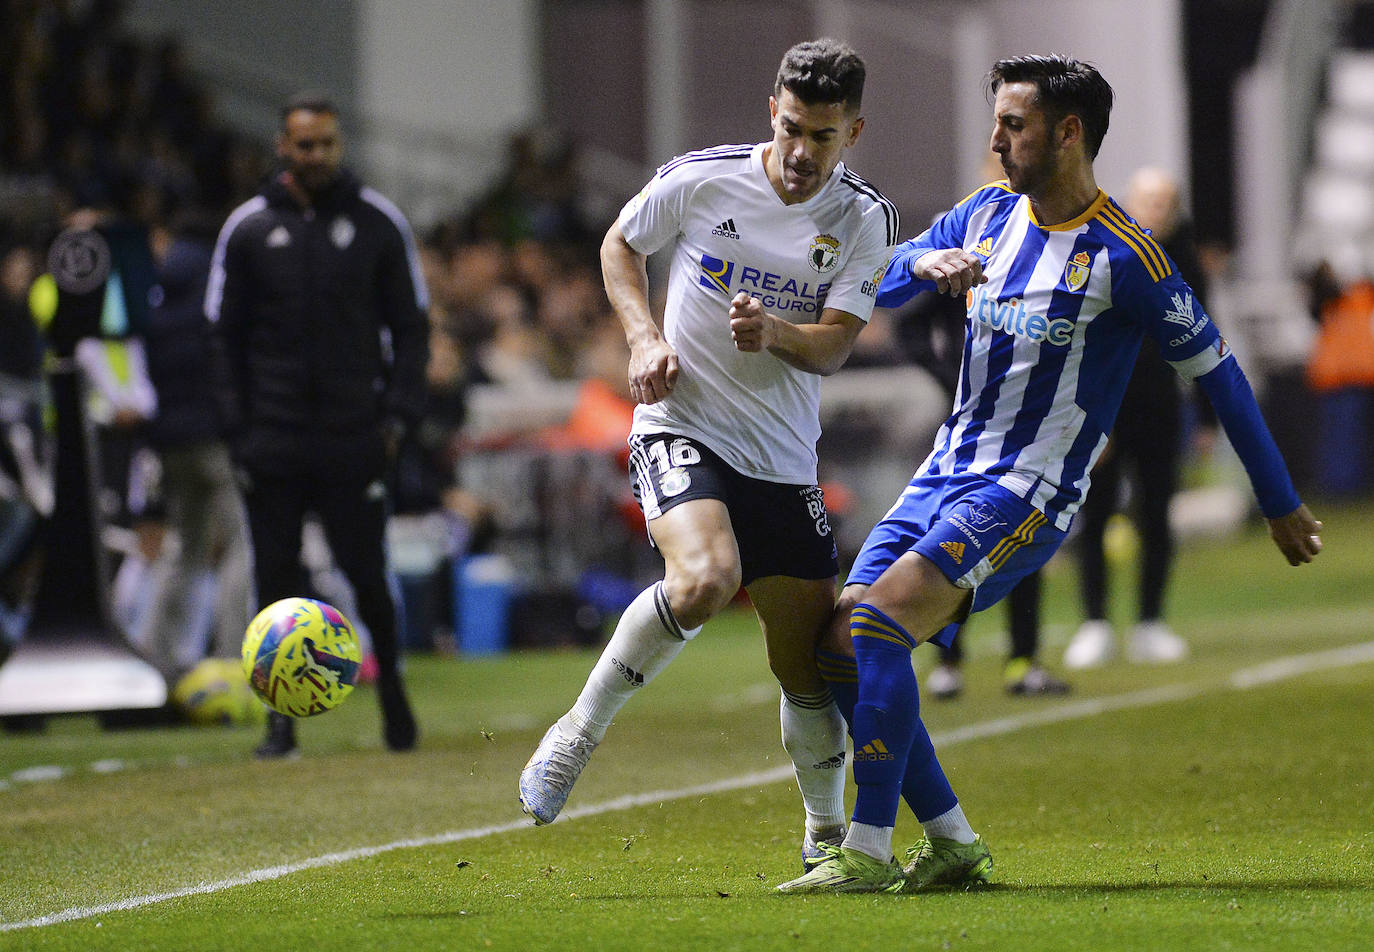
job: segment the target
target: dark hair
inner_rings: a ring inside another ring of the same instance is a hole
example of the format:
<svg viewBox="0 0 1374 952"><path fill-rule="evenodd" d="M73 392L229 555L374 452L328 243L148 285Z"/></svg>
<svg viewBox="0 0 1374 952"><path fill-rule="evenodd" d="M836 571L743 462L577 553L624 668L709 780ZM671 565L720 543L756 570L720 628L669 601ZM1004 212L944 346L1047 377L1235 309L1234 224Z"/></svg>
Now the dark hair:
<svg viewBox="0 0 1374 952"><path fill-rule="evenodd" d="M866 71L863 61L851 47L830 37L797 43L784 54L775 80L774 95L779 95L784 88L806 104L844 103L850 113L858 112L861 104Z"/></svg>
<svg viewBox="0 0 1374 952"><path fill-rule="evenodd" d="M1026 55L1003 59L994 64L987 75L988 94L990 101L1004 83L1032 83L1037 89L1037 103L1055 125L1069 114L1077 115L1083 124L1088 158L1095 158L1108 128L1114 94L1111 87L1094 66L1060 54Z"/></svg>
<svg viewBox="0 0 1374 952"><path fill-rule="evenodd" d="M339 114L337 108L333 102L327 95L320 92L310 91L298 93L290 97L281 108L279 116L284 129L288 117L294 112L304 110L312 113L332 115L337 118Z"/></svg>

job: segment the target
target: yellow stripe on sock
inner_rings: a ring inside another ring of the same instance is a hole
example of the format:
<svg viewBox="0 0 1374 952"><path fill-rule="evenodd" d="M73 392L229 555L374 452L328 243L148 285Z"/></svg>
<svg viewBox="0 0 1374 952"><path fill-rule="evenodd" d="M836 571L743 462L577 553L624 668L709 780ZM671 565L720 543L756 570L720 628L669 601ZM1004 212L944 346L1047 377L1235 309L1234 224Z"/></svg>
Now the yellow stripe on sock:
<svg viewBox="0 0 1374 952"><path fill-rule="evenodd" d="M851 637L870 637L900 645L910 650L915 650L916 643L909 634L885 620L869 609L859 606L852 611L850 626Z"/></svg>

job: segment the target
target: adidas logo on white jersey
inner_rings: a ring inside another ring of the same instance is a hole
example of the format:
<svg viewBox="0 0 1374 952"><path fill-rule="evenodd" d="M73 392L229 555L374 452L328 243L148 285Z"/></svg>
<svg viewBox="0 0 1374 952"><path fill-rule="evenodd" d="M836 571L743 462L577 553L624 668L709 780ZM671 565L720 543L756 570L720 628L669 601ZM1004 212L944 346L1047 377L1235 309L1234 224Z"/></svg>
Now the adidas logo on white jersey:
<svg viewBox="0 0 1374 952"><path fill-rule="evenodd" d="M736 228L733 218L728 218L712 229L713 235L739 240L740 236Z"/></svg>

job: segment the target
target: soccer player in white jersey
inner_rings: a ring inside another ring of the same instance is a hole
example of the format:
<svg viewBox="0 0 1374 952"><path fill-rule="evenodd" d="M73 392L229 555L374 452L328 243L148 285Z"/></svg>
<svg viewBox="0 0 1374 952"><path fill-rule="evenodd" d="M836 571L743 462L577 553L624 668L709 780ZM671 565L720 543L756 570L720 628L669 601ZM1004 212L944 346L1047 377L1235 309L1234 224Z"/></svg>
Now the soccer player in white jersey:
<svg viewBox="0 0 1374 952"><path fill-rule="evenodd" d="M1217 329L1167 256L1096 184L1092 164L1106 129L1114 93L1095 68L1068 57L1025 56L999 61L988 74L988 89L995 98L991 149L999 155L1007 180L985 185L897 250L878 299L886 307L927 289L966 298L968 314L962 366L952 413L937 435L933 450L890 511L870 534L847 580L818 663L843 711L851 712L857 801L845 842L809 873L778 888L789 893L905 891L986 881L993 862L988 849L972 829L947 781L922 723L910 651L926 639L941 643L969 613L987 608L1048 559L1062 541L1088 485L1088 474L1105 445L1144 334L1154 337L1170 365L1205 391L1250 477L1275 543L1291 565L1310 562L1320 550L1320 525L1298 498L1244 376ZM904 798L925 830L902 866L892 855L892 835L900 799Z"/></svg>
<svg viewBox="0 0 1374 952"><path fill-rule="evenodd" d="M839 842L844 832L845 724L815 664L814 650L834 611L837 555L817 477L819 377L839 370L868 317L899 231L895 207L840 161L860 135L864 63L849 46L824 38L796 45L784 55L769 102L773 139L759 144L724 146L687 154L668 162L624 208L606 235L601 252L606 290L630 343L629 386L637 405L630 441L632 481L654 544L665 560L665 578L641 593L627 609L573 707L549 729L519 778L523 810L541 824L554 821L593 749L628 698L658 674L743 585L759 617L771 669L781 685L782 742L794 762L806 812L802 860L806 869L826 856L818 841ZM672 257L662 329L650 315L645 256L660 251Z"/></svg>

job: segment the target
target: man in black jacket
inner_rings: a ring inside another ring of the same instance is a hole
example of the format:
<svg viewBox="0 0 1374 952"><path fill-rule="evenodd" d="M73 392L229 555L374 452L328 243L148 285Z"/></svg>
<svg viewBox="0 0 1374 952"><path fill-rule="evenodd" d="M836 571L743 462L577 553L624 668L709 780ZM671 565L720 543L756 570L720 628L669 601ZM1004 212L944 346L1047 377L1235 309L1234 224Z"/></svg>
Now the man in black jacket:
<svg viewBox="0 0 1374 952"><path fill-rule="evenodd" d="M370 629L377 658L385 743L394 751L413 748L417 732L400 679L395 609L385 576L386 473L401 438L422 413L428 348L427 297L412 232L397 207L344 170L337 109L325 98L303 94L284 106L277 150L283 166L258 195L232 212L219 235L205 306L222 342L228 375L228 409L239 418L233 445L242 474L254 555L258 606L305 592L300 556L302 521L309 510L319 516L335 560L355 590L359 614ZM294 721L273 714L259 757L279 757L295 753Z"/></svg>

